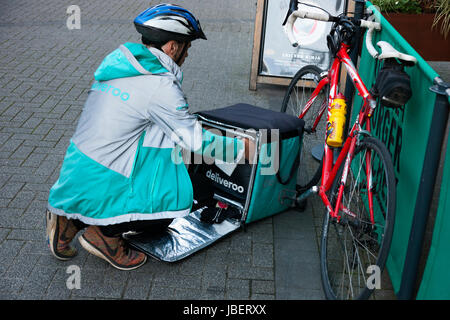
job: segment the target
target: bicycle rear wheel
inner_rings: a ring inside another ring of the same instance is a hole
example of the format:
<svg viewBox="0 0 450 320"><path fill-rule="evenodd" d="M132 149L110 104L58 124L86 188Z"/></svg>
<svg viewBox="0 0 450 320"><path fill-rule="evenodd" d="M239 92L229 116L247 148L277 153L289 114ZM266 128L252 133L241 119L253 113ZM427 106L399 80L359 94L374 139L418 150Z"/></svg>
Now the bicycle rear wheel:
<svg viewBox="0 0 450 320"><path fill-rule="evenodd" d="M376 289L387 260L393 232L395 216L396 193L394 169L390 155L384 144L374 138L364 138L356 149L352 160L344 190L342 200L343 206L339 212L341 219L338 223L326 212L323 223L320 254L322 281L325 294L328 299L367 299L372 294L376 298ZM330 196L330 201L334 207L338 192L345 163L343 163L333 183ZM369 211L368 182L372 182L370 189L372 191L374 224L372 224Z"/></svg>
<svg viewBox="0 0 450 320"><path fill-rule="evenodd" d="M328 98L328 84L320 92L303 118L305 125L302 146L300 153L300 159L297 180L297 190L306 190L318 183L321 177L321 173L322 163L320 159L322 157L325 138L326 122L326 110L316 127L316 130L312 130L314 123L318 117L321 108L326 107ZM320 74L322 70L315 66L311 65L301 68L295 75L289 85L283 100L281 111L298 117L301 113L320 80ZM311 154L314 148L315 157Z"/></svg>

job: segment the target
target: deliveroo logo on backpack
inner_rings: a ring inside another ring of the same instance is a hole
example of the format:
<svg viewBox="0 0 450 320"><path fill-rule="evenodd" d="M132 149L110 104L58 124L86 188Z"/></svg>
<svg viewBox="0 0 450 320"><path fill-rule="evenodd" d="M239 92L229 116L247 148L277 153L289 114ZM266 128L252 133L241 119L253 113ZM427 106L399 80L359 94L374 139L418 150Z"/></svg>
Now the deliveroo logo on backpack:
<svg viewBox="0 0 450 320"><path fill-rule="evenodd" d="M225 187L237 192L242 193L244 192L244 187L236 184L231 181L228 180L221 177L219 173L214 173L211 169L206 172L206 177L217 183L222 185Z"/></svg>
<svg viewBox="0 0 450 320"><path fill-rule="evenodd" d="M119 88L113 86L105 83L100 83L99 81L95 81L91 88L91 89L96 90L100 90L100 91L108 93L116 97L119 97L122 101L126 101L130 98L130 94L126 92L122 92Z"/></svg>

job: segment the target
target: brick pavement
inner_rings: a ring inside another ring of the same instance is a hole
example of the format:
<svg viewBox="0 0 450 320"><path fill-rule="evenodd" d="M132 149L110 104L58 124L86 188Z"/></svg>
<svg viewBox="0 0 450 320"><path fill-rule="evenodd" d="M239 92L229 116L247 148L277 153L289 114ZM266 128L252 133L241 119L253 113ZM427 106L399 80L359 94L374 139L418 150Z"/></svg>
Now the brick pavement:
<svg viewBox="0 0 450 320"><path fill-rule="evenodd" d="M133 18L149 5L149 1L75 1L81 9L81 30L67 30L66 23L68 3L54 0L44 2L25 1L4 1L0 3L0 249L0 299L316 299L323 299L318 272L317 247L313 230L316 220L313 205L303 216L291 211L249 225L246 232L239 230L210 247L178 263L168 264L150 259L145 266L132 272L122 272L111 267L105 262L89 254L75 242L80 254L69 262L61 262L52 257L45 244L44 215L49 189L56 180L65 153L93 79L93 73L105 55L126 41L139 42L139 36L132 23ZM205 110L242 102L279 110L283 94L283 88L263 86L255 92L248 90L256 1L187 0L176 2L193 10L200 20L209 40L194 42L185 65L183 87L193 111ZM67 290L67 267L72 264L81 267L81 289ZM297 248L299 252L293 259L291 251Z"/></svg>
<svg viewBox="0 0 450 320"><path fill-rule="evenodd" d="M93 73L104 56L126 41L139 42L139 36L132 23L132 18L149 5L148 1L89 1L80 0L75 3L81 8L81 30L68 30L66 24L68 3L52 0L44 4L32 1L5 1L0 3L0 270L0 299L275 299L274 243L272 218L250 225L247 232L239 231L180 263L169 264L151 260L143 267L133 272L121 272L83 250L78 243L79 255L70 262L61 262L51 256L45 243L44 216L49 188L56 181L66 148L73 133L93 77ZM254 17L256 6L254 1L192 1L178 1L178 3L192 9L202 22L208 41L196 41L191 49L184 70L184 88L193 111L215 108L239 102L244 102L269 107L280 103L281 92L271 88L254 92L248 90ZM67 290L67 267L72 264L81 267L81 290Z"/></svg>

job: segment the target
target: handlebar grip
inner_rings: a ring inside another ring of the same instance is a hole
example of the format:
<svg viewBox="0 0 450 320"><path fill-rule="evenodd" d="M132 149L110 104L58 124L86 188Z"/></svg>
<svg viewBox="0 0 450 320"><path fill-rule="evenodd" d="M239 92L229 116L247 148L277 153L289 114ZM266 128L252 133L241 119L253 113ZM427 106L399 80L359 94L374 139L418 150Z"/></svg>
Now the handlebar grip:
<svg viewBox="0 0 450 320"><path fill-rule="evenodd" d="M374 28L369 28L366 35L366 48L371 56L375 59L377 59L378 55L378 53L376 49L374 47L372 43L372 36Z"/></svg>
<svg viewBox="0 0 450 320"><path fill-rule="evenodd" d="M363 20L361 18L360 22L360 26L369 29L374 29L378 31L381 30L381 24L378 22Z"/></svg>
<svg viewBox="0 0 450 320"><path fill-rule="evenodd" d="M290 15L293 16L293 15L299 18L306 19L304 18L309 19L323 21L330 21L330 15L326 14L328 13L317 12L313 12L300 9L295 11Z"/></svg>
<svg viewBox="0 0 450 320"><path fill-rule="evenodd" d="M376 30L378 31L381 30L381 24L378 22L364 20L360 20L360 26L368 29L366 36L366 47L370 55L375 59L377 59L379 54L377 50L374 47L372 43L372 39L373 31Z"/></svg>
<svg viewBox="0 0 450 320"><path fill-rule="evenodd" d="M323 21L330 21L330 15L326 14L327 13L310 12L299 9L299 10L294 11L289 17L287 21L286 28L287 33L289 40L294 47L298 47L298 43L295 38L292 31L293 27L294 24L297 18L308 19Z"/></svg>

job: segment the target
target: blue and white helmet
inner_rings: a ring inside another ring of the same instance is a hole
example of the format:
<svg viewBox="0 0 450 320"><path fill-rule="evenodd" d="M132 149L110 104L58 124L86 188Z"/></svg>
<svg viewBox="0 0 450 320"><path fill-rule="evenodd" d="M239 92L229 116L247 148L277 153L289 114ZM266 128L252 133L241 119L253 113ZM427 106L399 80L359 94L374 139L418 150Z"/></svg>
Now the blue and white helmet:
<svg viewBox="0 0 450 320"><path fill-rule="evenodd" d="M167 4L160 4L149 8L141 13L135 18L134 23L137 30L147 42L163 44L171 40L182 42L189 42L200 38L206 40L206 36L204 34L198 21L191 12L177 5Z"/></svg>

